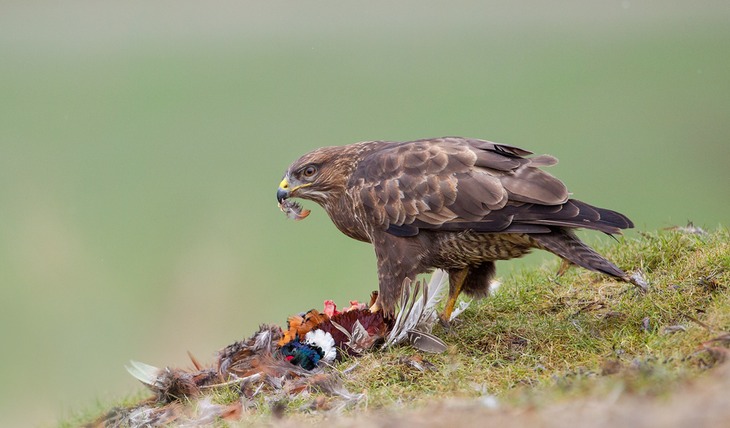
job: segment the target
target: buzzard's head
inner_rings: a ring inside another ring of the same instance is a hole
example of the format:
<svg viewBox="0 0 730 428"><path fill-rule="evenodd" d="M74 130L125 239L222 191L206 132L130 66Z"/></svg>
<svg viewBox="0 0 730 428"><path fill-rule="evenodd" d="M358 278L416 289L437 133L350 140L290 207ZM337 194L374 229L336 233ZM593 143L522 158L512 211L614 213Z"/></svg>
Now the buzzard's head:
<svg viewBox="0 0 730 428"><path fill-rule="evenodd" d="M351 156L346 149L347 145L340 147L326 147L315 150L302 156L292 164L285 173L277 191L277 199L280 204L289 198L298 198L312 200L323 206L327 206L329 202L339 199L345 191L347 182L355 164L355 156Z"/></svg>

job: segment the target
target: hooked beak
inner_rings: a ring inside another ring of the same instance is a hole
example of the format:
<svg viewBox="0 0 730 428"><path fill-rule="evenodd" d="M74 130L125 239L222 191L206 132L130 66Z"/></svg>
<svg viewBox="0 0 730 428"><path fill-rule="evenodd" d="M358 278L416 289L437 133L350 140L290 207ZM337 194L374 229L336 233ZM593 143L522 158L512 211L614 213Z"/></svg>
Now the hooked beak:
<svg viewBox="0 0 730 428"><path fill-rule="evenodd" d="M290 193L288 180L286 176L280 183L276 194L278 203L280 204L289 197Z"/></svg>

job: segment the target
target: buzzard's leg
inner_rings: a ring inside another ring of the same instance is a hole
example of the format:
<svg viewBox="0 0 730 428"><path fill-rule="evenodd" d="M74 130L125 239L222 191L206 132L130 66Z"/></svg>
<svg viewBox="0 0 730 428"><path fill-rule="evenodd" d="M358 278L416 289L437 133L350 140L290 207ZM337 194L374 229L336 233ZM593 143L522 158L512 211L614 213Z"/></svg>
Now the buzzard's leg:
<svg viewBox="0 0 730 428"><path fill-rule="evenodd" d="M469 267L459 270L453 270L449 271L449 295L444 310L440 316L441 322L444 325L448 326L452 314L456 304L456 301L461 292L469 270Z"/></svg>
<svg viewBox="0 0 730 428"><path fill-rule="evenodd" d="M568 270L573 264L570 260L563 258L560 266L556 274L558 278L565 274Z"/></svg>
<svg viewBox="0 0 730 428"><path fill-rule="evenodd" d="M397 237L389 234L384 231L376 231L373 235L372 240L375 250L378 268L379 290L376 301L370 311L382 310L385 318L394 317L397 302L400 298L405 278L409 278L412 282L419 272L425 271L418 264L420 260L412 255L413 239Z"/></svg>

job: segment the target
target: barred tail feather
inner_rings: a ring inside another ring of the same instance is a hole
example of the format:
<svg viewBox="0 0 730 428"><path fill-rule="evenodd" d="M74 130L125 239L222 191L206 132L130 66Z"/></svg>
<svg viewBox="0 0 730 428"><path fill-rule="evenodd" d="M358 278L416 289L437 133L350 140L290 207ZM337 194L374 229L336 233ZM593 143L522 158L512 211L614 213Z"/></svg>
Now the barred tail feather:
<svg viewBox="0 0 730 428"><path fill-rule="evenodd" d="M547 250L577 265L590 270L608 275L624 281L630 281L628 275L623 271L584 243L569 230L563 229L554 229L552 232L544 234L535 234L531 236L543 247Z"/></svg>

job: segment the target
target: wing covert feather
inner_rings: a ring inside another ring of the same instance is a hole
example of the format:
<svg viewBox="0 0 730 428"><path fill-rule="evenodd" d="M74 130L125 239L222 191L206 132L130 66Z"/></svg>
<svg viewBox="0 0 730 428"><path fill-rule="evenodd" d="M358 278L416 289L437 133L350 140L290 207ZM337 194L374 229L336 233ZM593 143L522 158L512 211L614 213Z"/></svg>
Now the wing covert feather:
<svg viewBox="0 0 730 428"><path fill-rule="evenodd" d="M568 200L568 191L562 182L538 167L554 165L558 160L548 155L524 158L532 153L519 148L481 140L447 137L438 139L407 142L380 142L360 160L349 182L348 191L358 195L369 217L376 223L372 226L386 229L397 226L400 234L415 234L419 228L451 229L483 223L485 229L496 231L508 228L516 218L521 206L537 204L549 208L558 204L558 208ZM530 215L552 215L548 212L537 210ZM538 221L542 219L531 218L525 221Z"/></svg>

